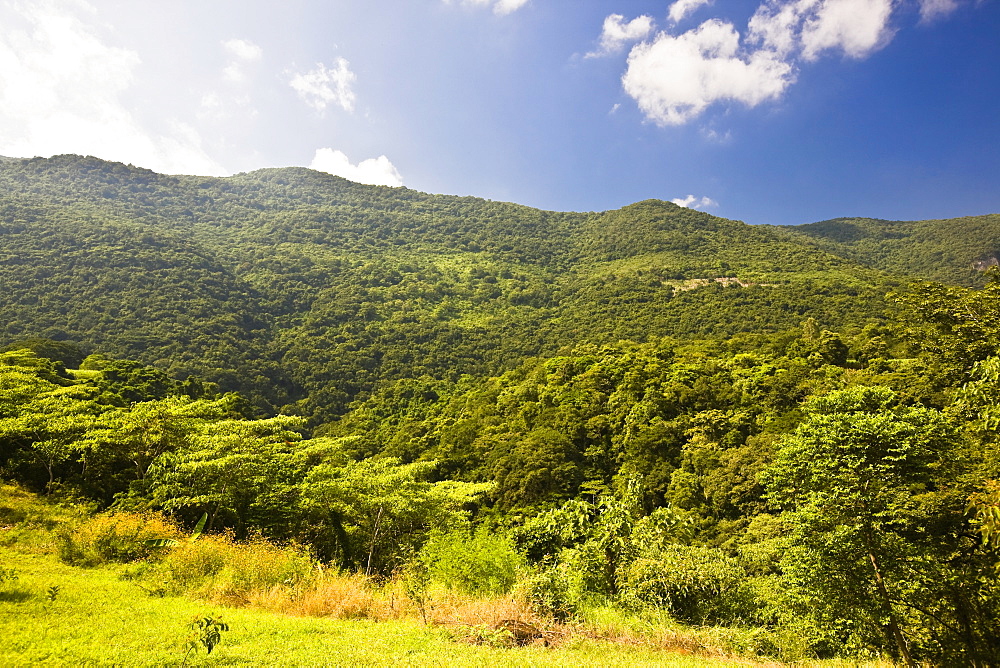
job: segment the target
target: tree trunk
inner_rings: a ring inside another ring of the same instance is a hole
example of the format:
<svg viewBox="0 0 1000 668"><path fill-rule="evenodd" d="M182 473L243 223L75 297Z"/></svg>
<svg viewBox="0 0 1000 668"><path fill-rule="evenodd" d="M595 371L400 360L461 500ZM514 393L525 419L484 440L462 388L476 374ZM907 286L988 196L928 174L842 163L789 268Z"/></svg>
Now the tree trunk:
<svg viewBox="0 0 1000 668"><path fill-rule="evenodd" d="M380 522L383 512L383 507L380 505L374 527L372 539L365 572L365 576L369 576L371 572L371 564L374 552L380 524Z"/></svg>
<svg viewBox="0 0 1000 668"><path fill-rule="evenodd" d="M888 613L889 619L889 631L905 664L909 668L916 668L916 664L910 654L909 649L896 617L888 591L885 585L881 567L872 547L872 542L866 530L864 534L868 557L873 568L877 590Z"/></svg>

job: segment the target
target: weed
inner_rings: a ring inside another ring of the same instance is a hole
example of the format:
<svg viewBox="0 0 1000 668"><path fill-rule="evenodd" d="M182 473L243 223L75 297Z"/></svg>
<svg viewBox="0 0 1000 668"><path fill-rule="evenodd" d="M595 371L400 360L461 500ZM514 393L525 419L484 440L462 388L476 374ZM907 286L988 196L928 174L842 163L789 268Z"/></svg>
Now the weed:
<svg viewBox="0 0 1000 668"><path fill-rule="evenodd" d="M19 576L17 569L12 568L0 567L0 601L11 602L22 602L26 600L31 596L30 592L16 587Z"/></svg>
<svg viewBox="0 0 1000 668"><path fill-rule="evenodd" d="M205 647L207 655L212 653L213 649L222 641L222 632L229 632L229 626L218 617L204 617L199 615L187 626L192 632L185 646L186 650L181 666L186 665L191 653L198 651L199 647Z"/></svg>
<svg viewBox="0 0 1000 668"><path fill-rule="evenodd" d="M494 628L487 625L478 625L459 628L455 634L457 639L479 645L484 645L497 648L505 648L514 646L514 639L512 634L507 630L503 628Z"/></svg>
<svg viewBox="0 0 1000 668"><path fill-rule="evenodd" d="M377 619L382 620L400 616L402 612L394 607L391 602L374 590L370 579L358 574L322 573L317 575L306 585L296 587L278 586L248 596L251 605L273 611L296 615L345 619Z"/></svg>
<svg viewBox="0 0 1000 668"><path fill-rule="evenodd" d="M415 560L408 565L402 576L402 580L406 596L416 605L424 624L428 623L429 589L431 578L430 573L425 563Z"/></svg>
<svg viewBox="0 0 1000 668"><path fill-rule="evenodd" d="M506 648L527 645L534 642L540 642L547 646L549 641L545 639L545 634L536 626L517 619L504 619L497 623L464 627L464 633L458 636L467 641L499 648Z"/></svg>
<svg viewBox="0 0 1000 668"><path fill-rule="evenodd" d="M128 512L97 515L89 519L70 531L63 531L60 537L60 557L64 562L72 565L93 566L107 562L132 562L151 557L156 553L158 541L180 536L179 529L159 515Z"/></svg>
<svg viewBox="0 0 1000 668"><path fill-rule="evenodd" d="M59 585L53 585L48 587L46 594L47 598L50 603L54 603L59 595L61 589Z"/></svg>

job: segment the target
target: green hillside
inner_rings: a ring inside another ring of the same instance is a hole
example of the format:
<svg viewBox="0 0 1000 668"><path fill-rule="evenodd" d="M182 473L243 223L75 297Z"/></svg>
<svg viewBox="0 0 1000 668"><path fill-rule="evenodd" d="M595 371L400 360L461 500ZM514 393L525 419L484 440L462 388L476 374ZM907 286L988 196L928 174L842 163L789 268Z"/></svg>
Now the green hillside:
<svg viewBox="0 0 1000 668"><path fill-rule="evenodd" d="M156 365L178 379L194 374L248 395L266 412L282 407L326 421L386 381L425 375L447 380L502 372L531 356L554 354L578 343L671 336L686 338L788 330L810 316L831 329L883 317L885 292L904 276L934 276L952 271L950 265L919 267L920 272L863 258L788 231L727 220L653 199L602 213L559 213L474 198L424 194L403 188L365 186L303 168L267 169L226 178L168 176L88 156L0 162L0 341L41 336ZM981 255L995 248L983 240Z"/></svg>
<svg viewBox="0 0 1000 668"><path fill-rule="evenodd" d="M864 265L899 274L919 277L927 280L968 285L982 285L982 270L996 264L1000 253L1000 213L943 220L909 221L891 221L861 218L843 218L792 227L782 227L790 239L806 240L817 248Z"/></svg>
<svg viewBox="0 0 1000 668"><path fill-rule="evenodd" d="M796 229L746 225L655 200L597 213L555 213L504 203L361 185L305 169L266 170L222 179L166 176L88 157L0 161L0 608L33 615L78 614L95 606L83 593L118 573L120 598L146 620L215 605L234 606L224 651L265 647L242 633L270 622L256 611L368 620L377 633L458 625L453 639L501 648L539 641L538 656L571 663L578 657L542 647L584 634L711 654L711 650L798 662L818 658L897 661L904 665L996 665L1000 656L1000 391L1000 272L974 273L995 257L994 216L939 222L834 221ZM91 627L65 661L129 661ZM170 638L142 632L134 643L162 664ZM49 655L23 637L10 660L36 662ZM434 656L469 655L442 643Z"/></svg>

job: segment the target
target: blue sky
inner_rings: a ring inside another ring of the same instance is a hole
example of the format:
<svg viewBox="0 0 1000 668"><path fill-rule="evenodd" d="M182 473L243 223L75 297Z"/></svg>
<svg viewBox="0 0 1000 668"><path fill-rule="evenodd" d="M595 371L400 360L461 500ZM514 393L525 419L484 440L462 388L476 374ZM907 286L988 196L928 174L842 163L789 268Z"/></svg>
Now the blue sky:
<svg viewBox="0 0 1000 668"><path fill-rule="evenodd" d="M166 172L224 175L271 166L308 165L363 182L399 185L430 192L478 196L556 210L606 210L647 198L674 200L718 215L754 223L795 224L842 216L918 219L1000 212L1000 0L777 0L757 1L407 0L144 2L117 0L0 0L0 155L20 157L82 152Z"/></svg>

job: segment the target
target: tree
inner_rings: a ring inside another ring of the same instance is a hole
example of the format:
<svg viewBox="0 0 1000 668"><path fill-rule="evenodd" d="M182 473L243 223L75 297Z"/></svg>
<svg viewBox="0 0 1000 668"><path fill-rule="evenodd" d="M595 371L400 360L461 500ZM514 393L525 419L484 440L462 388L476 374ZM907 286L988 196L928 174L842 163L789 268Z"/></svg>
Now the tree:
<svg viewBox="0 0 1000 668"><path fill-rule="evenodd" d="M268 528L287 518L288 512L282 502L283 490L300 482L304 472L298 451L303 420L297 417L279 416L271 419L253 420L224 420L205 424L191 437L189 447L165 453L149 468L148 495L155 504L167 510L194 509L196 516L203 512L209 513L206 530L211 531L220 519L235 527L237 538L244 538L252 516L257 527Z"/></svg>
<svg viewBox="0 0 1000 668"><path fill-rule="evenodd" d="M359 461L324 463L312 469L303 484L302 499L304 510L317 518L316 525L324 521L338 539L336 548L344 565L363 566L365 573L386 572L401 564L416 551L432 529L446 529L466 519L465 507L493 487L487 483L476 484L450 481L430 482L426 479L437 465L433 461L402 464L396 458L378 458Z"/></svg>
<svg viewBox="0 0 1000 668"><path fill-rule="evenodd" d="M130 462L134 473L133 480L143 481L154 460L165 453L179 450L188 446L201 427L208 421L220 419L229 413L233 398L224 398L212 401L170 396L165 399L136 403L126 408L111 410L103 415L100 424L88 432L86 442L90 451L88 455L94 465L101 468L106 475L109 468L114 469L116 462Z"/></svg>
<svg viewBox="0 0 1000 668"><path fill-rule="evenodd" d="M100 410L92 400L93 390L78 386L56 388L40 394L18 406L18 414L12 417L0 418L0 440L17 439L30 444L29 449L35 460L43 466L47 474L46 493L52 493L55 483L57 470L64 464L78 458L84 449L83 438L95 423Z"/></svg>
<svg viewBox="0 0 1000 668"><path fill-rule="evenodd" d="M910 292L896 297L897 301L907 307L905 311L911 319L909 337L932 356L938 367L937 371L945 381L955 385L968 380L970 372L976 363L995 355L1000 345L1000 271L993 269L986 274L990 280L980 291L931 283L920 284Z"/></svg>
<svg viewBox="0 0 1000 668"><path fill-rule="evenodd" d="M73 343L36 337L17 341L2 347L1 351L30 350L40 357L45 358L69 368L78 368L85 357L80 347Z"/></svg>
<svg viewBox="0 0 1000 668"><path fill-rule="evenodd" d="M953 485L962 461L961 442L946 415L928 408L897 406L895 393L884 387L854 387L810 400L806 406L807 419L782 444L765 481L771 501L783 508L794 529L793 546L783 560L784 573L823 617L828 627L850 628L855 637L877 646L880 633L908 666L923 656L939 662L945 656L965 656L974 662L985 661L996 649L989 620L975 612L981 607L983 590L976 585L983 572L962 566L975 551L964 516L965 495Z"/></svg>

